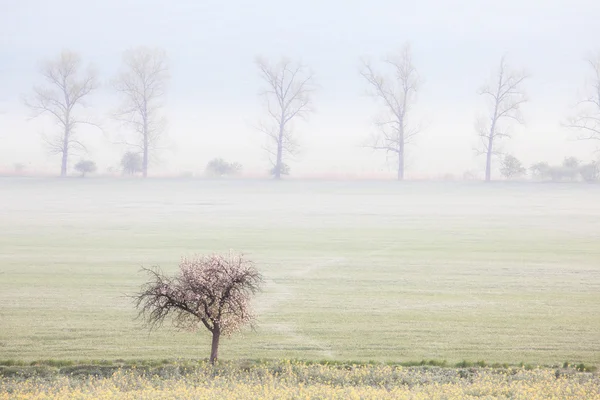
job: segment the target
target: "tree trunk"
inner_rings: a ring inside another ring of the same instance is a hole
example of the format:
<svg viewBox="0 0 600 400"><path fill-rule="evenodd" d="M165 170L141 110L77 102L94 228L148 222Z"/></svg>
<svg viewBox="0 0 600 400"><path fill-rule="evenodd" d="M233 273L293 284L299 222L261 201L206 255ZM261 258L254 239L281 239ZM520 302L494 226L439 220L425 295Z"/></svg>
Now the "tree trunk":
<svg viewBox="0 0 600 400"><path fill-rule="evenodd" d="M147 140L145 140L143 155L143 167L142 165L143 173L143 177L146 178L147 178L148 165L148 151Z"/></svg>
<svg viewBox="0 0 600 400"><path fill-rule="evenodd" d="M496 92L495 99L494 110L488 140L487 152L486 157L486 174L485 181L490 183L491 179L491 166L493 151L493 141L495 136L496 126L498 118L498 110L501 96L501 92L503 77L503 68L501 63L501 71L499 77L498 84L498 88Z"/></svg>
<svg viewBox="0 0 600 400"><path fill-rule="evenodd" d="M213 365L218 358L218 350L220 335L221 335L220 328L216 327L212 332L212 343L211 348L210 363Z"/></svg>
<svg viewBox="0 0 600 400"><path fill-rule="evenodd" d="M280 180L281 178L282 162L282 158L281 149L278 147L277 159L276 162L274 174L274 179L276 180Z"/></svg>
<svg viewBox="0 0 600 400"><path fill-rule="evenodd" d="M69 139L69 133L68 128L65 128L65 133L63 141L62 155L61 168L61 177L65 177L67 174L68 161Z"/></svg>
<svg viewBox="0 0 600 400"><path fill-rule="evenodd" d="M399 157L398 164L397 179L398 181L402 181L404 178L404 157L403 150L398 153L398 159Z"/></svg>
<svg viewBox="0 0 600 400"><path fill-rule="evenodd" d="M400 181L404 180L404 144L404 140L402 135L399 140L400 140L400 143L398 149L398 165L397 176L397 180Z"/></svg>
<svg viewBox="0 0 600 400"><path fill-rule="evenodd" d="M146 105L144 102L143 123L143 163L142 168L143 178L147 178L148 164L149 143L148 122L146 115L147 115Z"/></svg>
<svg viewBox="0 0 600 400"><path fill-rule="evenodd" d="M274 179L276 180L280 180L281 178L282 163L283 141L283 136L284 128L281 124L280 127L278 141L277 152L275 169L274 174Z"/></svg>
<svg viewBox="0 0 600 400"><path fill-rule="evenodd" d="M144 135L143 156L143 163L142 168L143 178L147 178L148 164L148 150L149 152L148 145L149 147L148 139L147 126L145 122L144 125Z"/></svg>
<svg viewBox="0 0 600 400"><path fill-rule="evenodd" d="M488 150L486 160L486 164L485 181L487 182L491 181L491 152L492 151Z"/></svg>
<svg viewBox="0 0 600 400"><path fill-rule="evenodd" d="M491 131L488 140L487 152L486 157L486 166L485 181L487 182L491 181L491 166L493 150L493 131ZM494 129L493 126L492 129Z"/></svg>

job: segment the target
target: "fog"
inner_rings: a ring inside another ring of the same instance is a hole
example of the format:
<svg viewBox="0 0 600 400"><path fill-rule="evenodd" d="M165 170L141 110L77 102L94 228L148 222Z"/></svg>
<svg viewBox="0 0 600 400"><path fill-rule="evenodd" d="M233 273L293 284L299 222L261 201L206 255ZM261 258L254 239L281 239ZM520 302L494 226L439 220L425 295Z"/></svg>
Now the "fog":
<svg viewBox="0 0 600 400"><path fill-rule="evenodd" d="M80 136L90 151L81 156L97 161L100 172L117 165L125 149L112 143L124 131L109 118L118 101L108 82L120 68L122 52L138 45L162 47L168 53L171 76L166 103L168 129L159 158L152 164L151 175L201 172L208 161L216 156L241 163L248 174L264 174L270 166L264 151L265 138L255 127L265 113L258 95L262 86L254 60L259 55L275 61L284 56L301 61L313 69L319 88L314 97L315 111L307 121L294 123L301 151L290 163L293 176L393 176L394 164L383 153L364 148L365 139L374 132L373 118L378 114L378 105L366 94L368 86L358 73L361 57L378 61L407 42L412 45L414 63L423 81L413 118L424 121L422 132L407 149L407 178L439 177L448 173L460 175L469 169L482 175L485 160L472 150L478 142L474 125L475 119L486 107L476 90L491 77L503 53L514 68L525 68L531 75L525 86L530 101L522 107L526 124L512 127L513 139L503 141L502 151L516 155L526 166L537 161L559 162L568 155L587 160L594 158L595 143L574 140L576 134L561 127L561 123L573 110L589 74L584 59L600 48L600 3L593 0L518 1L510 0L494 3L469 0L450 2L429 0L416 2L386 0L362 1L320 1L284 2L269 0L259 2L206 0L202 1L182 0L172 3L155 0L108 0L101 2L22 0L3 0L0 23L0 169L11 170L14 163L23 163L32 171L57 174L61 159L46 152L39 134L53 132L56 128L47 118L32 120L21 99L42 81L38 71L39 61L57 56L63 48L78 52L96 67L103 86L90 97L88 111L103 123L104 133L92 128L80 129Z"/></svg>

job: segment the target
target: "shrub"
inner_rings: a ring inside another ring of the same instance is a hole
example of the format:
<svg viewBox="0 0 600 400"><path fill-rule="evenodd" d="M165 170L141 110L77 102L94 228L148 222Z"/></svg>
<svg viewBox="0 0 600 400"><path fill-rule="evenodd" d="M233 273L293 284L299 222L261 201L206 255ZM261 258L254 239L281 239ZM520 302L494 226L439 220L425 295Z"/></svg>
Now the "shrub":
<svg viewBox="0 0 600 400"><path fill-rule="evenodd" d="M530 167L530 171L533 178L538 179L548 179L550 175L550 169L551 169L550 165L546 162L539 162L534 164Z"/></svg>
<svg viewBox="0 0 600 400"><path fill-rule="evenodd" d="M121 160L121 165L123 170L123 174L130 175L134 175L134 174L142 172L142 159L139 153L131 152L126 152L123 156Z"/></svg>
<svg viewBox="0 0 600 400"><path fill-rule="evenodd" d="M207 175L215 177L233 176L237 175L241 172L242 166L238 163L230 163L226 161L221 158L215 158L208 163L205 170Z"/></svg>
<svg viewBox="0 0 600 400"><path fill-rule="evenodd" d="M600 165L596 162L590 162L592 163L582 165L578 168L581 176L584 181L589 182L596 182L600 181Z"/></svg>
<svg viewBox="0 0 600 400"><path fill-rule="evenodd" d="M90 160L81 160L74 166L75 170L81 173L81 177L86 177L84 176L88 173L94 173L97 169L96 163Z"/></svg>
<svg viewBox="0 0 600 400"><path fill-rule="evenodd" d="M521 162L515 157L511 155L506 155L502 160L501 173L505 178L509 179L518 177L524 175L526 171Z"/></svg>

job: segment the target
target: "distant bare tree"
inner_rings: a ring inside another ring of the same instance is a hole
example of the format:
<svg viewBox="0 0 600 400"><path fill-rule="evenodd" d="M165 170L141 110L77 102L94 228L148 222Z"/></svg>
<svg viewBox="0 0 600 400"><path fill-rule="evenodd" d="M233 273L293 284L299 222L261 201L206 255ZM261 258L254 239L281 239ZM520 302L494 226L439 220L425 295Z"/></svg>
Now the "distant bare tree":
<svg viewBox="0 0 600 400"><path fill-rule="evenodd" d="M173 277L166 277L159 269L146 269L152 279L143 286L135 298L139 314L151 328L161 325L170 316L178 329L195 330L202 324L212 335L210 363L217 361L219 341L222 334L228 335L237 331L244 325L251 323L254 319L250 305L250 299L260 288L262 277L251 262L240 255L231 253L225 256L216 255L183 259L179 266L179 273Z"/></svg>
<svg viewBox="0 0 600 400"><path fill-rule="evenodd" d="M113 86L122 98L122 103L116 115L117 119L130 127L135 133L135 138L133 142L125 141L125 144L138 148L142 154L142 175L147 178L150 153L156 150L160 138L164 132L166 120L161 114L169 76L166 54L164 50L139 47L125 52L123 58L124 67L113 82Z"/></svg>
<svg viewBox="0 0 600 400"><path fill-rule="evenodd" d="M492 156L499 154L495 147L499 139L506 138L510 138L510 134L507 129L510 125L502 123L505 121L515 121L519 123L523 123L523 119L520 111L521 105L527 101L527 97L522 88L524 81L529 77L524 71L514 71L509 68L506 62L506 58L504 55L501 59L500 65L496 75L489 83L479 90L479 94L486 96L489 102L489 117L482 119L478 121L478 134L481 140L481 145L480 152L486 155L486 161L485 180L490 182L491 178Z"/></svg>
<svg viewBox="0 0 600 400"><path fill-rule="evenodd" d="M378 101L382 103L385 111L384 116L377 124L380 132L373 137L369 147L378 150L383 150L389 153L394 153L398 156L397 173L397 180L403 180L405 169L405 148L412 138L419 133L419 126L410 126L408 115L416 101L416 97L421 81L413 63L410 45L406 44L395 54L385 59L385 63L392 69L392 75L384 75L376 72L369 62L363 62L361 74L368 82L372 90L371 95Z"/></svg>
<svg viewBox="0 0 600 400"><path fill-rule="evenodd" d="M579 139L586 140L593 140L600 141L600 51L594 57L590 57L587 61L593 72L587 88L587 94L584 99L578 103L578 114L569 118L565 124L566 127L576 130L581 132Z"/></svg>
<svg viewBox="0 0 600 400"><path fill-rule="evenodd" d="M260 57L257 62L261 77L266 85L266 89L260 94L264 97L268 123L261 125L260 130L267 135L268 141L266 149L271 158L272 168L271 172L275 179L280 179L282 175L287 173L289 169L283 159L288 155L292 156L297 153L298 147L291 122L297 118L307 118L312 110L311 106L313 93L316 88L313 77L313 73L300 63L296 63L284 58L277 64L273 65Z"/></svg>
<svg viewBox="0 0 600 400"><path fill-rule="evenodd" d="M76 127L82 124L93 124L90 120L81 116L79 110L86 106L86 99L98 86L95 73L89 66L85 73L81 71L81 59L78 53L63 51L56 59L44 62L40 69L41 73L47 84L46 86L34 86L33 94L25 99L26 106L31 109L34 114L34 118L45 114L49 114L62 131L58 134L44 137L48 149L51 154L60 154L62 158L61 163L61 177L67 176L68 160L72 150L87 150L76 134Z"/></svg>

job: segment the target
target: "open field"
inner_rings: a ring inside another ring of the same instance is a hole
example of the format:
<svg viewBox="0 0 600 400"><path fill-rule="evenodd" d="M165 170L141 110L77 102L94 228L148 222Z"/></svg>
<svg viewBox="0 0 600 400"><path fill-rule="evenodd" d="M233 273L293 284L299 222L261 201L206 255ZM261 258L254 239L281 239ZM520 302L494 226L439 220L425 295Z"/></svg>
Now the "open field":
<svg viewBox="0 0 600 400"><path fill-rule="evenodd" d="M164 270L173 271L181 255L234 249L243 251L255 260L267 279L264 292L255 300L260 322L256 331L223 340L220 354L223 359L268 358L399 361L429 359L551 364L566 361L600 365L600 187L591 185L446 183L150 180L54 179L1 179L0 188L0 359L127 359L198 358L208 356L209 338L206 334L176 333L170 326L150 334L134 321L135 311L128 297L145 280L139 266L160 265Z"/></svg>

